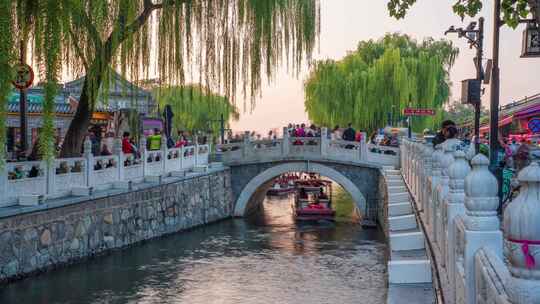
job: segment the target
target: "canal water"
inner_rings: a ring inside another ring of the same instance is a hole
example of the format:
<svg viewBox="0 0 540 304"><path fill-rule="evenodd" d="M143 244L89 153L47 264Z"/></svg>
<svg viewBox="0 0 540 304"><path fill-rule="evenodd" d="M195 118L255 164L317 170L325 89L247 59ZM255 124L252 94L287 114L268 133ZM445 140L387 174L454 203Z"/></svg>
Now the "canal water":
<svg viewBox="0 0 540 304"><path fill-rule="evenodd" d="M267 199L264 203L264 212L247 219L232 219L155 240L82 263L14 283L0 288L0 304L44 303L158 303L221 304L245 303L249 304L346 303L376 304L385 302L386 288L385 244L382 234L376 230L363 230L359 225L346 222L296 226L291 215L291 203L289 199Z"/></svg>

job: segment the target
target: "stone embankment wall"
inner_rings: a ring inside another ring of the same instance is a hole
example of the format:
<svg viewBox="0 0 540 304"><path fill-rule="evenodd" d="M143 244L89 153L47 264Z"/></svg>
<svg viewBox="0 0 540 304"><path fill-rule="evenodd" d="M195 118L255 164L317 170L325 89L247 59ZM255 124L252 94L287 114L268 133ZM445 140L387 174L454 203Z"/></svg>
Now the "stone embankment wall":
<svg viewBox="0 0 540 304"><path fill-rule="evenodd" d="M157 185L144 189L87 201L59 208L18 215L0 219L0 283L69 263L113 249L131 245L139 242L230 217L233 209L229 169L201 176L166 184Z"/></svg>

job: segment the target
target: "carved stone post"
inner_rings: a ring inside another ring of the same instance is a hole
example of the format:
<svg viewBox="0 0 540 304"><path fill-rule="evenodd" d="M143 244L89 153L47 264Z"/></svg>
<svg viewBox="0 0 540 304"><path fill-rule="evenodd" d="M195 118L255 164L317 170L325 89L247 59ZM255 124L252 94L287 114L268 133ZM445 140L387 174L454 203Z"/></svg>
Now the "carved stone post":
<svg viewBox="0 0 540 304"><path fill-rule="evenodd" d="M114 137L113 148L113 154L117 156L118 158L117 170L118 170L119 181L123 181L125 176L124 171L125 167L124 169L125 156L122 150L122 139L119 137L115 138Z"/></svg>
<svg viewBox="0 0 540 304"><path fill-rule="evenodd" d="M249 157L250 147L250 133L249 131L245 131L243 140L242 153L244 159L246 159Z"/></svg>
<svg viewBox="0 0 540 304"><path fill-rule="evenodd" d="M434 151L431 143L426 142L424 145L423 154L423 176L421 184L422 185L421 190L420 197L421 203L421 207L423 211L422 215L425 221L429 213L430 207L428 203L428 183L430 178L432 174L432 155Z"/></svg>
<svg viewBox="0 0 540 304"><path fill-rule="evenodd" d="M84 143L83 144L83 155L86 160L86 167L85 165L87 185L88 187L92 187L94 184L94 178L93 174L94 168L94 156L92 153L92 143L88 136L87 138L86 136Z"/></svg>
<svg viewBox="0 0 540 304"><path fill-rule="evenodd" d="M147 140L145 136L146 135L141 135L139 148L141 156L141 159L143 167L143 178L147 175L148 171L147 166L147 159L148 155L147 150Z"/></svg>
<svg viewBox="0 0 540 304"><path fill-rule="evenodd" d="M453 154L455 150L454 146L448 145L443 145L444 154L440 157L441 175L440 183L437 188L435 198L436 196L435 204L436 214L437 234L435 235L437 244L441 254L443 256L446 249L445 239L444 235L446 232L444 231L443 204L449 191L449 169L450 165L454 162L454 158ZM443 267L445 266L445 261L443 257L440 262Z"/></svg>
<svg viewBox="0 0 540 304"><path fill-rule="evenodd" d="M448 170L449 176L449 193L444 203L445 225L443 232L446 233L445 242L447 247L445 251L446 255L442 258L446 259L448 278L453 292L455 288L455 218L459 215L465 214L465 207L464 203L465 199L464 185L466 176L470 173L471 169L467 161L466 161L464 152L460 151L456 151L454 154L455 161L450 166ZM453 303L453 299L447 302L449 303ZM451 292L451 297L455 293Z"/></svg>
<svg viewBox="0 0 540 304"><path fill-rule="evenodd" d="M323 159L328 158L328 148L330 144L330 142L328 138L328 130L326 127L322 127L324 128L321 128L321 136L320 141L321 147L321 156ZM358 151L358 156L360 156L360 151Z"/></svg>
<svg viewBox="0 0 540 304"><path fill-rule="evenodd" d="M437 227L436 215L437 211L435 207L436 193L437 187L439 186L441 179L441 174L440 159L444 153L440 144L435 147L435 151L432 155L433 173L430 179L428 187L429 194L428 199L429 209L430 207L429 221L428 221L431 228L430 231L432 239L435 241L437 231L436 227Z"/></svg>
<svg viewBox="0 0 540 304"><path fill-rule="evenodd" d="M5 154L6 155L5 151L3 154L0 154L0 166L0 208L8 203L7 199L8 195L7 188L8 180L8 176L6 160L4 158Z"/></svg>
<svg viewBox="0 0 540 304"><path fill-rule="evenodd" d="M282 149L282 156L287 156L289 153L289 145L290 143L288 129L289 128L285 127L283 129Z"/></svg>
<svg viewBox="0 0 540 304"><path fill-rule="evenodd" d="M167 171L166 162L168 150L167 143L167 136L164 134L162 134L161 139L161 147L160 145L161 151L161 174L167 175Z"/></svg>
<svg viewBox="0 0 540 304"><path fill-rule="evenodd" d="M421 192L423 185L422 183L424 170L424 146L421 140L417 139L417 153L416 160L415 189L415 198L416 198L419 209L422 209Z"/></svg>
<svg viewBox="0 0 540 304"><path fill-rule="evenodd" d="M482 154L478 154L471 161L473 168L471 172L465 179L465 205L466 209L464 242L463 256L463 266L465 281L465 303L476 303L476 291L474 257L477 251L483 247L490 249L498 256L502 259L502 233L500 229L500 222L497 216L497 211L499 200L497 196L498 188L497 180L493 174L488 169L489 160Z"/></svg>
<svg viewBox="0 0 540 304"><path fill-rule="evenodd" d="M504 236L509 249L507 253L510 264L510 272L512 276L510 284L510 288L507 289L512 304L540 303L540 167L538 163L534 162L519 173L518 177L521 187L518 197L511 202L506 208L504 212Z"/></svg>

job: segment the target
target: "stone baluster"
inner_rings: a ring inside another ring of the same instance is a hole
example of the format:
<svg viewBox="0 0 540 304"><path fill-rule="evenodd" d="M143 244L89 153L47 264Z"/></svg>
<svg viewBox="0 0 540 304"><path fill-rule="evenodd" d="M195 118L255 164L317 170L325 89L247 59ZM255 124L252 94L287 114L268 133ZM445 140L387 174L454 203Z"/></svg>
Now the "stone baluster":
<svg viewBox="0 0 540 304"><path fill-rule="evenodd" d="M442 257L446 260L448 279L451 286L451 290L455 290L455 219L457 216L465 214L465 207L464 203L465 199L465 194L464 189L465 179L471 171L471 169L465 157L464 151L456 151L454 154L455 161L450 166L448 170L449 178L449 192L443 206L445 215L443 234L446 239L441 243L446 244L445 256ZM448 303L454 303L451 299ZM455 293L452 291L450 297Z"/></svg>
<svg viewBox="0 0 540 304"><path fill-rule="evenodd" d="M406 165L405 170L405 178L408 184L410 185L410 179L411 171L410 173L411 164L411 160L412 150L411 152L412 146L411 142L408 138L406 141L406 152L405 161Z"/></svg>
<svg viewBox="0 0 540 304"><path fill-rule="evenodd" d="M161 147L160 145L161 151L161 163L162 165L161 170L162 174L167 175L168 172L166 164L168 150L167 141L167 137L164 133L161 137Z"/></svg>
<svg viewBox="0 0 540 304"><path fill-rule="evenodd" d="M122 149L122 140L120 137L116 137L115 139L114 137L113 148L113 155L116 155L118 158L118 162L117 166L119 181L123 181L125 177L124 170L124 163L126 159L126 157L123 152Z"/></svg>
<svg viewBox="0 0 540 304"><path fill-rule="evenodd" d="M361 144L360 149L360 160L363 161L367 161L368 151L368 140L367 133L363 132L362 131L362 136L363 140L359 143Z"/></svg>
<svg viewBox="0 0 540 304"><path fill-rule="evenodd" d="M86 160L86 164L85 168L86 172L87 186L91 188L94 184L94 156L92 153L92 143L89 137L86 137L83 144L83 156Z"/></svg>
<svg viewBox="0 0 540 304"><path fill-rule="evenodd" d="M43 162L45 166L46 186L46 194L49 196L53 196L56 192L56 164L55 157L54 157L50 160L46 160Z"/></svg>
<svg viewBox="0 0 540 304"><path fill-rule="evenodd" d="M423 152L423 176L421 184L422 184L420 198L421 196L421 209L423 210L422 215L425 221L429 213L428 194L429 193L427 185L432 174L432 155L434 151L431 143L425 141Z"/></svg>
<svg viewBox="0 0 540 304"><path fill-rule="evenodd" d="M330 143L328 136L328 130L326 127L322 127L324 128L321 128L321 136L320 140L321 156L323 158L327 158L328 156L328 150Z"/></svg>
<svg viewBox="0 0 540 304"><path fill-rule="evenodd" d="M148 152L147 149L147 140L145 135L143 133L140 138L140 143L139 148L142 162L143 168L143 178L148 174L147 163Z"/></svg>
<svg viewBox="0 0 540 304"><path fill-rule="evenodd" d="M7 204L7 200L8 194L7 190L8 180L8 175L6 161L4 157L5 157L6 153L5 152L1 154L0 155L0 207ZM6 144L5 146L4 144L4 150L5 148Z"/></svg>
<svg viewBox="0 0 540 304"><path fill-rule="evenodd" d="M406 140L402 140L402 141L399 147L400 151L400 159L401 171L403 175L406 175L406 163L405 159L407 151L406 148L407 143Z"/></svg>
<svg viewBox="0 0 540 304"><path fill-rule="evenodd" d="M289 153L289 144L290 144L288 128L287 127L283 127L283 134L281 146L281 152L282 156L287 156Z"/></svg>
<svg viewBox="0 0 540 304"><path fill-rule="evenodd" d="M445 224L444 203L446 199L449 192L449 169L454 161L454 155L455 149L453 145L443 145L444 154L440 157L441 173L441 181L437 189L435 205L437 212L436 214L437 218L437 235L436 235L439 251L442 257L443 257L440 262L443 267L447 264L444 258L446 249L446 243L445 245L446 237Z"/></svg>
<svg viewBox="0 0 540 304"><path fill-rule="evenodd" d="M249 131L245 131L244 133L242 150L242 154L244 159L247 159L251 150L250 143L250 133Z"/></svg>
<svg viewBox="0 0 540 304"><path fill-rule="evenodd" d="M465 281L465 303L476 303L476 293L474 256L479 249L483 247L487 248L493 251L496 255L502 259L502 233L500 229L500 222L497 216L497 209L499 204L499 200L497 196L498 188L497 180L493 174L488 169L489 160L482 154L478 154L471 161L473 168L465 179L465 200L466 214L464 222L465 226L465 230L463 244L456 244L456 246L464 246L463 253L463 266ZM456 293L461 291L456 290Z"/></svg>
<svg viewBox="0 0 540 304"><path fill-rule="evenodd" d="M423 176L423 172L424 158L423 160L424 152L424 146L419 138L418 140L417 138L417 149L416 164L415 185L415 197L417 201L417 203L420 209L422 209L421 200L421 190L423 187L422 182Z"/></svg>
<svg viewBox="0 0 540 304"><path fill-rule="evenodd" d="M428 215L428 224L430 228L429 232L434 241L435 240L436 230L436 215L435 202L436 190L440 182L441 174L440 162L440 158L443 154L442 147L443 146L437 145L432 155L432 174L429 179L428 184L428 199L427 203L429 206L430 212Z"/></svg>
<svg viewBox="0 0 540 304"><path fill-rule="evenodd" d="M511 303L515 304L536 303L540 303L540 165L534 161L532 164L522 170L518 175L518 179L520 183L521 187L519 195L507 206L504 212L504 236L508 249L507 256L510 264L509 267L511 275L508 291Z"/></svg>

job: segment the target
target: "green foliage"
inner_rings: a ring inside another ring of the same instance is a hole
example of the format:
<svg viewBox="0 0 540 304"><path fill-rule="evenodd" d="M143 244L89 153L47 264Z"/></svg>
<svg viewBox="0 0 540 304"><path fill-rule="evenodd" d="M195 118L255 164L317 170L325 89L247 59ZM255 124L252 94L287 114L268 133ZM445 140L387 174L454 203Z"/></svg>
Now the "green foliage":
<svg viewBox="0 0 540 304"><path fill-rule="evenodd" d="M33 44L34 66L39 66L41 78L51 85L47 94L53 94L52 86L60 75L71 77L86 75L87 79L81 97L78 113L92 113L101 87L106 92L112 67L135 82L142 78L157 77L162 85L183 85L186 80L196 81L215 92L220 92L234 102L238 89L246 96L251 97L251 106L254 106L255 96L260 92L263 75L271 79L276 68L285 58L297 74L304 60L309 60L319 32L319 0L188 0L16 0L8 1L2 0L6 10L2 10L2 17L15 24L17 38ZM90 119L90 114L79 114L85 121L70 129L67 136L83 136ZM78 140L66 138L64 148L79 151ZM44 131L42 140L52 140L48 131ZM16 51L16 46L9 42L8 51ZM7 60L3 52L0 62ZM74 151L62 151L69 155ZM56 60L61 60L61 65L56 64Z"/></svg>
<svg viewBox="0 0 540 304"><path fill-rule="evenodd" d="M389 34L377 41L372 40L360 42L356 50L339 61L327 60L317 62L305 84L305 107L311 121L317 124L327 126L342 125L351 122L358 128L364 130L373 130L384 126L387 121L387 113L393 110L395 114L402 113L404 108L408 106L427 108L434 108L440 112L449 95L448 73L459 51L446 40L436 41L431 38L419 43L405 35ZM432 128L440 119L442 114L434 118L418 118L413 121L413 129L420 130L427 127Z"/></svg>
<svg viewBox="0 0 540 304"><path fill-rule="evenodd" d="M455 102L449 106L447 110L444 111L444 119L446 120L448 119L454 121L458 125L462 125L474 121L474 107L471 105L466 105L459 102ZM481 109L481 117L488 117L488 110L483 107Z"/></svg>
<svg viewBox="0 0 540 304"><path fill-rule="evenodd" d="M160 88L153 91L162 109L166 105L170 105L174 114L173 121L173 128L177 130L200 131L205 131L212 130L213 134L218 134L220 126L215 120L220 118L222 113L226 123L231 120L237 120L239 115L235 106L231 104L228 98L223 96L218 95L200 87L201 86L189 86Z"/></svg>
<svg viewBox="0 0 540 304"><path fill-rule="evenodd" d="M54 138L55 132L54 119L55 99L58 89L58 73L60 69L60 60L61 28L60 22L61 18L58 14L60 11L59 2L56 0L46 0L45 7L44 26L45 28L43 40L38 42L42 44L40 49L44 50L45 66L45 95L43 107L43 124L40 132L39 149L43 159L50 161L54 158L55 154Z"/></svg>
<svg viewBox="0 0 540 304"><path fill-rule="evenodd" d="M532 14L540 24L540 1L536 0L502 0L501 3L502 18L506 24L513 28L517 27L519 19L524 19ZM453 7L453 11L462 18L466 16L474 17L479 13L483 6L483 0L457 0ZM417 0L389 0L388 7L391 16L393 16L399 19L405 17L406 13Z"/></svg>
<svg viewBox="0 0 540 304"><path fill-rule="evenodd" d="M0 27L0 72L0 98L0 143L6 143L6 133L7 135L6 124L7 104L8 98L11 88L11 82L13 75L11 65L13 62L13 47L14 43L12 34L13 30L13 21L11 18L11 13L12 7L11 0L0 0ZM3 166L5 157L5 146L0 146L0 167Z"/></svg>

